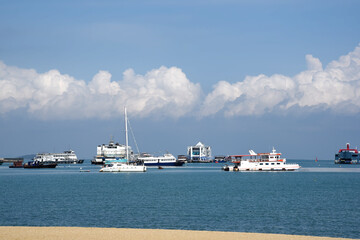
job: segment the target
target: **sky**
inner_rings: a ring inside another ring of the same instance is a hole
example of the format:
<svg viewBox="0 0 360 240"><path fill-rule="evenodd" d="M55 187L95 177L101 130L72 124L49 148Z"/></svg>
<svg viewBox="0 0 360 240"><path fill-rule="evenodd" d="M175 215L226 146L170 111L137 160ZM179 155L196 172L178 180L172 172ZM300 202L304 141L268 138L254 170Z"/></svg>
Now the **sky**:
<svg viewBox="0 0 360 240"><path fill-rule="evenodd" d="M166 1L115 1L111 0L99 1L40 1L0 0L0 157L13 157L41 152L60 152L72 148L80 158L90 159L96 155L96 146L108 142L111 137L117 142L124 143L124 125L123 112L126 105L132 131L140 152L185 154L188 146L201 142L212 147L213 155L247 154L249 149L259 152L268 152L274 147L289 159L334 159L334 154L348 142L354 148L360 145L360 2L351 0L308 1L218 0ZM132 147L136 149L134 141L130 140Z"/></svg>

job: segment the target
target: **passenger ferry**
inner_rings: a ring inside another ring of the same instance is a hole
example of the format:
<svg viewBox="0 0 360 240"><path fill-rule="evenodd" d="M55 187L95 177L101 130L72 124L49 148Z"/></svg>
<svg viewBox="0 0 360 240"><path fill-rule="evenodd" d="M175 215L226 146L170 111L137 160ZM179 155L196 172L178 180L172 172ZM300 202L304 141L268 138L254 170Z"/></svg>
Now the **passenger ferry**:
<svg viewBox="0 0 360 240"><path fill-rule="evenodd" d="M58 164L80 164L84 162L84 160L79 160L73 150L67 150L69 151L65 151L62 153L39 153L35 156L33 160L40 163L45 164L57 163Z"/></svg>
<svg viewBox="0 0 360 240"><path fill-rule="evenodd" d="M152 156L151 154L143 153L137 158L137 162L143 163L144 165L149 166L182 166L185 162L186 161L177 160L172 154L168 153L167 153L162 156Z"/></svg>
<svg viewBox="0 0 360 240"><path fill-rule="evenodd" d="M346 145L346 149L340 149L335 155L335 164L360 164L360 155L357 149L350 149L350 145L348 142Z"/></svg>
<svg viewBox="0 0 360 240"><path fill-rule="evenodd" d="M271 153L256 153L252 150L248 150L250 154L246 155L233 155L229 157L234 166L230 166L226 165L222 168L224 171L293 171L298 169L301 167L297 164L286 164L286 158L281 158L281 153L277 153L274 147Z"/></svg>
<svg viewBox="0 0 360 240"><path fill-rule="evenodd" d="M104 162L108 160L113 160L122 159L126 157L126 145L116 143L111 139L109 143L110 144L106 144L98 145L97 148L97 154L91 162L93 164L98 164L102 165L106 163ZM130 158L131 161L133 157L133 152L130 146L128 146L128 150L129 154Z"/></svg>

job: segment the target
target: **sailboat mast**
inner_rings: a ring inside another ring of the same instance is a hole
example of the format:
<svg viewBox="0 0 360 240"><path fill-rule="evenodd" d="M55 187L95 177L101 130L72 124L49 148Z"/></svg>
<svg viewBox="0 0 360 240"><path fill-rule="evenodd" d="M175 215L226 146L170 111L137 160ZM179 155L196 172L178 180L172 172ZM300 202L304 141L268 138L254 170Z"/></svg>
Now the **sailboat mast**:
<svg viewBox="0 0 360 240"><path fill-rule="evenodd" d="M128 134L127 119L127 114L126 107L124 107L124 111L125 125L125 134L126 150L126 158L128 162L129 160L128 145Z"/></svg>

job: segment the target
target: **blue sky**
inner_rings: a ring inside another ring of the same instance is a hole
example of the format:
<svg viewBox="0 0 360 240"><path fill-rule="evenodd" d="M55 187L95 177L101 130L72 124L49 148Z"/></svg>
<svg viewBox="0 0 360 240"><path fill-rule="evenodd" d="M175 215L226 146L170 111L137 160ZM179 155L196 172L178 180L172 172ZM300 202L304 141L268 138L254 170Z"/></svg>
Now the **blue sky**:
<svg viewBox="0 0 360 240"><path fill-rule="evenodd" d="M111 135L118 141L123 143L123 106L127 105L131 124L141 151L156 153L169 151L176 155L186 153L186 147L200 141L211 146L214 154L242 154L253 148L257 152L270 151L273 146L290 158L318 159L333 159L334 153L348 141L353 147L360 146L360 23L360 1L272 1L0 1L0 156L15 156L40 152L62 151L72 147L81 158L90 158L96 154L96 145L108 142Z"/></svg>

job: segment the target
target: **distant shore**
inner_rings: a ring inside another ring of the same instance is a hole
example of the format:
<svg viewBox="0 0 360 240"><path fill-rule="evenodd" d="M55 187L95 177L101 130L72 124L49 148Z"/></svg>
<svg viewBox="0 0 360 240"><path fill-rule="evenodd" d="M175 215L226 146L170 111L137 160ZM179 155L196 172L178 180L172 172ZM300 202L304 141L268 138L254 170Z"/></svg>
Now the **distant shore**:
<svg viewBox="0 0 360 240"><path fill-rule="evenodd" d="M132 229L110 228L97 228L75 227L16 227L0 226L0 239L9 240L21 239L22 240L57 240L64 239L83 240L102 239L111 240L115 239L128 240L170 240L182 240L186 239L207 240L213 240L217 239L226 240L231 240L235 239L242 240L323 240L330 240L349 239L347 238L341 238L321 237L309 236L291 235L275 234L253 233L225 232L207 231L172 230L148 229Z"/></svg>

